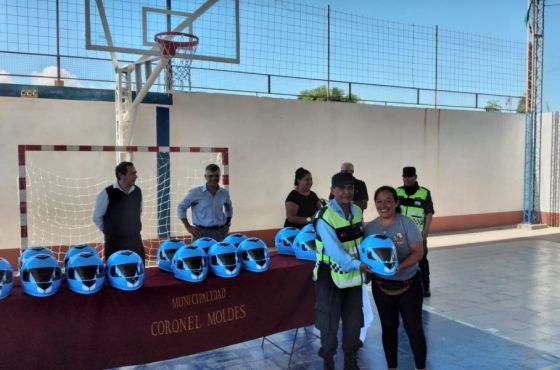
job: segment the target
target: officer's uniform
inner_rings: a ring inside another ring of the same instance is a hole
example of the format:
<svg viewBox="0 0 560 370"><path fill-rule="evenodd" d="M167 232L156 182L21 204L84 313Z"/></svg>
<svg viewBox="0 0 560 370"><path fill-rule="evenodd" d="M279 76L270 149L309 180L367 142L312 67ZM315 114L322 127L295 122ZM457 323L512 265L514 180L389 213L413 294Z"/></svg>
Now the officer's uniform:
<svg viewBox="0 0 560 370"><path fill-rule="evenodd" d="M364 280L359 268L358 246L363 237L363 229L362 210L356 205L350 203L350 215L346 218L342 209L334 198L320 212L315 223L317 233L316 248L317 246L316 263L313 273L315 284L316 302L315 306L316 326L321 331L321 348L318 354L325 359L325 369L334 368L334 358L338 345L337 334L340 320L342 319L342 347L345 354L345 369L356 369L356 354L360 346L359 338L360 330L363 325L362 300L362 285ZM352 178L350 174L342 174L344 178ZM333 177L333 186L335 186L335 178L338 174Z"/></svg>
<svg viewBox="0 0 560 370"><path fill-rule="evenodd" d="M396 189L400 201L400 205L402 214L407 216L413 220L421 233L424 231L426 214L434 213L433 205L430 192L427 188L421 187L416 183L412 188L407 189L403 186ZM422 258L419 262L419 266L421 273L424 292L429 294L430 280L429 263L427 259L428 250L427 243L427 239L423 239L423 247L424 253ZM411 190L416 192L410 194ZM409 194L407 194L407 190L409 190Z"/></svg>

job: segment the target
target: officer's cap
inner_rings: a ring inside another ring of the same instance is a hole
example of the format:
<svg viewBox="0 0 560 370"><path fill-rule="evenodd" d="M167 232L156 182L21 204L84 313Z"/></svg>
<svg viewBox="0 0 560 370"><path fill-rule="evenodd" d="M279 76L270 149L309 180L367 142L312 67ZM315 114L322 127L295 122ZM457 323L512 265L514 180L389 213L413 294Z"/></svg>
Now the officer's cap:
<svg viewBox="0 0 560 370"><path fill-rule="evenodd" d="M354 179L353 174L340 172L332 176L331 186L334 187L342 187L349 184L354 184Z"/></svg>

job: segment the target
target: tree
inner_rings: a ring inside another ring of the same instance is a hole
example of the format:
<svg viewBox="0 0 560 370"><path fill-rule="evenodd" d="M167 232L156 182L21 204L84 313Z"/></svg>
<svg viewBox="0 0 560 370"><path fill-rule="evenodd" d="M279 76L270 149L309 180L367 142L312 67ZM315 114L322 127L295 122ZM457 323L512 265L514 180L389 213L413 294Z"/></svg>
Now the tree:
<svg viewBox="0 0 560 370"><path fill-rule="evenodd" d="M526 111L526 100L525 96L521 96L518 102L517 110L516 108L517 113L525 113Z"/></svg>
<svg viewBox="0 0 560 370"><path fill-rule="evenodd" d="M327 88L325 85L309 90L302 90L298 96L298 100L315 101L327 101ZM329 101L356 103L361 99L355 94L345 95L345 91L337 87L333 87L330 91L329 97Z"/></svg>
<svg viewBox="0 0 560 370"><path fill-rule="evenodd" d="M497 100L491 100L489 101L488 101L484 109L488 112L499 112L502 108L500 104L499 104Z"/></svg>

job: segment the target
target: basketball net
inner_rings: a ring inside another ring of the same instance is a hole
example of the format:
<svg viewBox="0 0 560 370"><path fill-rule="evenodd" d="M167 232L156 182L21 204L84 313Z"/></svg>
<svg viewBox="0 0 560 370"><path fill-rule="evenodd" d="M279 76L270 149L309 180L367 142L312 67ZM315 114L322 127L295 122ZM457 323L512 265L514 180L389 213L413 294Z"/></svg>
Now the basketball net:
<svg viewBox="0 0 560 370"><path fill-rule="evenodd" d="M192 58L196 51L198 43L198 37L191 34L175 32L164 32L156 35L155 39L160 48L163 58L168 58L169 60L165 67L165 87L168 93L174 90L191 91L192 87L191 70L192 62Z"/></svg>

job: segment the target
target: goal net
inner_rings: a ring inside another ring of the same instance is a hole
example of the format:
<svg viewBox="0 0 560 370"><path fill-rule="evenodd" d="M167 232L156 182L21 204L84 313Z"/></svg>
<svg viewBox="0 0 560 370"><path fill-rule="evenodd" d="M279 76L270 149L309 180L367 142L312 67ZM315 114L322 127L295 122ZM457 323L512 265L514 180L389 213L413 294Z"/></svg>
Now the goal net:
<svg viewBox="0 0 560 370"><path fill-rule="evenodd" d="M103 235L92 222L92 215L98 193L115 181L115 152L132 152L132 160L138 173L136 184L141 188L143 197L142 234L147 260L154 260L161 241L171 238L179 238L189 241L190 237L176 214L177 205L191 188L205 184L204 170L207 165L213 163L220 167L222 175L221 184L228 188L228 148L180 147L127 147L107 146L33 145L19 145L19 180L21 232L21 247L42 246L50 248L61 262L69 247L79 244L92 244L103 257Z"/></svg>

